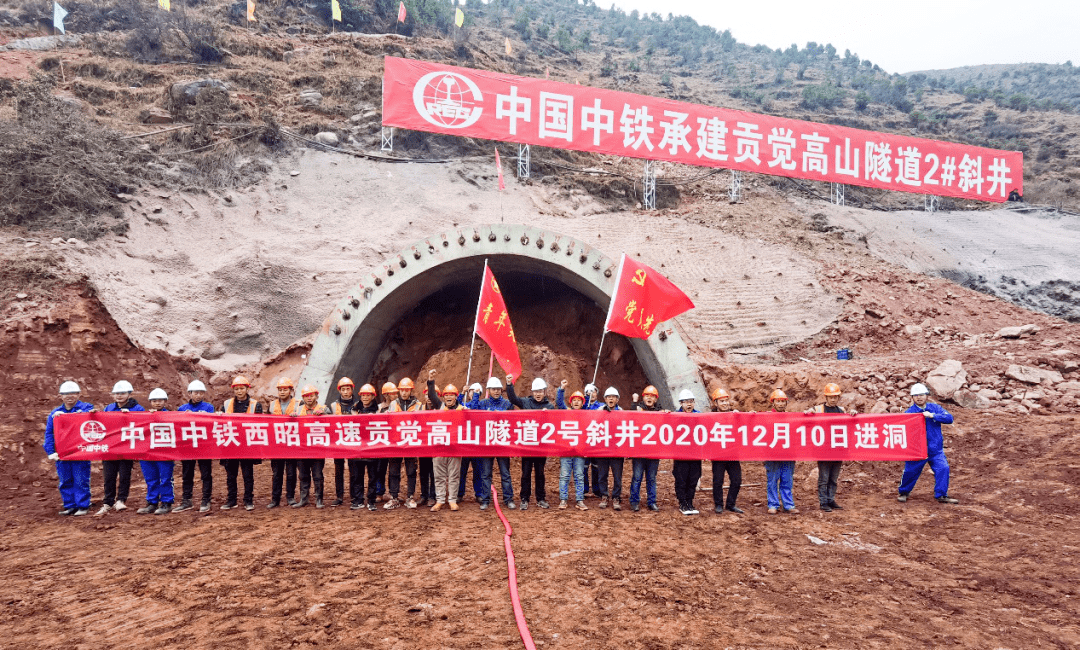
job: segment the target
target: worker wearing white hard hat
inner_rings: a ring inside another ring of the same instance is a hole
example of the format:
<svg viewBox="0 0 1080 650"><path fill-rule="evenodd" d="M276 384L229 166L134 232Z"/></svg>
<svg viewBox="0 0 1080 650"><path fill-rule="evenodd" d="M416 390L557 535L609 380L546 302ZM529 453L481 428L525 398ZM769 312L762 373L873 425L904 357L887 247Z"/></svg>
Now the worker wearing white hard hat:
<svg viewBox="0 0 1080 650"><path fill-rule="evenodd" d="M140 460L140 467L146 483L147 501L145 506L137 510L137 514L152 514L163 515L171 512L174 504L173 478L175 465L174 461L156 461ZM168 411L166 404L168 399L166 391L161 388L155 388L148 395L149 413Z"/></svg>
<svg viewBox="0 0 1080 650"><path fill-rule="evenodd" d="M927 458L906 462L898 492L898 501L906 503L925 466L929 463L934 474L935 480L934 497L940 504L955 504L959 501L948 494L949 484L950 468L944 453L941 424L952 424L954 420L953 416L939 405L928 400L930 391L923 383L915 383L910 390L913 403L906 413L920 413L925 419L927 446Z"/></svg>
<svg viewBox="0 0 1080 650"><path fill-rule="evenodd" d="M477 394L465 407L471 410L502 411L511 410L512 406L509 400L503 397L503 384L497 377L490 377L486 383L488 397L481 400ZM490 505L493 496L492 485L492 478L495 459L482 457L479 461L481 468L481 494L477 494L481 510L487 509ZM501 497L508 509L516 509L513 499L513 489L508 457L499 457L498 462L502 492Z"/></svg>
<svg viewBox="0 0 1080 650"><path fill-rule="evenodd" d="M616 457L597 458L597 467L598 473L597 484L594 488L599 487L600 502L597 507L602 509L607 507L610 501L613 510L621 511L622 480L624 465L624 458ZM613 386L606 389L604 393L604 402L601 410L608 412L623 410L619 407L620 396L619 391ZM612 477L611 489L609 492L607 479L610 473Z"/></svg>
<svg viewBox="0 0 1080 650"><path fill-rule="evenodd" d="M44 449L49 459L55 462L63 508L57 513L62 516L82 516L88 514L91 503L90 494L90 477L91 465L90 461L76 461L60 460L55 444L54 421L56 417L67 414L92 412L96 409L92 404L81 401L81 389L75 381L64 381L58 391L62 404L51 411L47 418L44 442Z"/></svg>
<svg viewBox="0 0 1080 650"><path fill-rule="evenodd" d="M210 511L213 480L213 461L209 459L186 459L181 461L182 485L182 493L181 504L173 510L179 512L193 508L192 497L193 493L195 469L198 465L200 475L202 498L199 511L204 513ZM212 414L216 411L211 403L204 400L206 393L206 386L200 380L193 380L187 386L187 401L178 408L178 412L208 413Z"/></svg>
<svg viewBox="0 0 1080 650"><path fill-rule="evenodd" d="M126 502L129 496L131 475L134 460L121 460L106 460L102 462L103 469L104 495L103 504L97 513L98 516L103 516L112 510L122 511L127 509ZM112 391L113 402L104 407L104 412L141 412L146 410L133 397L134 389L131 383L125 380L120 380L114 384Z"/></svg>
<svg viewBox="0 0 1080 650"><path fill-rule="evenodd" d="M693 503L700 478L702 474L702 460L674 460L672 471L679 510L684 515L690 516L699 514ZM695 408L695 395L688 389L683 389L679 394L677 399L679 407L676 412L681 414L700 413Z"/></svg>
<svg viewBox="0 0 1080 650"><path fill-rule="evenodd" d="M535 483L535 490L537 506L543 509L550 508L546 498L546 478L545 474L546 462L546 457L521 457L522 471L520 498L520 510L527 510L533 493L532 487ZM507 397L512 404L521 410L553 410L557 407L548 398L546 393L548 386L545 380L538 377L533 379L531 386L532 396L525 398L519 398L515 391L513 376L507 375Z"/></svg>

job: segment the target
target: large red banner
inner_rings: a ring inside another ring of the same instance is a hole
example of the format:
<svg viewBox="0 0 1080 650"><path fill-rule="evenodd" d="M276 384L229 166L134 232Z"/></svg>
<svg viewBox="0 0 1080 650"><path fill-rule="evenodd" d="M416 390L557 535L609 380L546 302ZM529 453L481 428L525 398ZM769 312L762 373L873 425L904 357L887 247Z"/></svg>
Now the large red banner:
<svg viewBox="0 0 1080 650"><path fill-rule="evenodd" d="M763 115L610 90L386 56L383 89L383 125L430 132L720 168L892 190L998 202L1004 202L1013 188L1023 194L1023 152L1006 151Z"/></svg>
<svg viewBox="0 0 1080 650"><path fill-rule="evenodd" d="M676 459L749 460L863 460L896 461L921 459L927 456L925 422L921 414L809 415L790 413L749 413L669 414L634 411L566 410L492 412L456 410L349 416L317 416L223 415L168 412L146 413L96 413L64 415L53 419L57 453L65 460L137 459L148 460L259 458L330 458L544 456L627 457Z"/></svg>

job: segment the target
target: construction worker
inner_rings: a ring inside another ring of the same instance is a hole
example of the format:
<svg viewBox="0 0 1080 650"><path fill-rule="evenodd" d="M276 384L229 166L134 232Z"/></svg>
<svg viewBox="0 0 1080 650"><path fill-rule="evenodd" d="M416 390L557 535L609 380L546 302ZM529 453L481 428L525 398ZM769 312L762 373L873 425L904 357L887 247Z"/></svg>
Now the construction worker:
<svg viewBox="0 0 1080 650"><path fill-rule="evenodd" d="M224 466L226 473L227 496L225 504L221 506L222 511L237 507L238 485L238 473L242 473L244 484L244 504L245 510L250 511L254 510L254 482L253 469L255 464L261 464L262 460L246 459L224 459L219 462ZM250 382L245 376L239 375L230 382L234 397L224 400L221 412L225 414L263 414L263 408L260 402L250 396Z"/></svg>
<svg viewBox="0 0 1080 650"><path fill-rule="evenodd" d="M920 413L926 418L927 459L906 462L899 490L898 501L905 503L928 462L935 477L934 497L941 504L957 504L958 500L948 495L950 468L944 453L941 424L953 424L954 417L939 405L928 401L929 391L924 384L918 383L912 386L910 392L914 404L905 413Z"/></svg>
<svg viewBox="0 0 1080 650"><path fill-rule="evenodd" d="M366 492L368 511L376 511L377 485L375 472L377 467L376 459L351 458L349 461L351 509L356 510L360 509L364 506L365 486L364 474L367 473L367 485ZM378 414L379 406L375 386L366 383L359 391L359 404L355 406L353 412L357 414ZM354 475L356 480L354 485L353 479Z"/></svg>
<svg viewBox="0 0 1080 650"><path fill-rule="evenodd" d="M725 510L738 514L744 514L743 510L737 507L736 502L741 486L741 463L737 460L712 460L712 477L714 512L720 514ZM730 396L724 388L716 388L710 395L714 412L737 412ZM726 502L723 493L723 485L725 472L729 480L729 485Z"/></svg>
<svg viewBox="0 0 1080 650"><path fill-rule="evenodd" d="M299 498L291 507L296 508L304 507L308 504L313 482L316 501L316 508L324 508L324 476L325 458L302 458L297 461L297 468L299 479ZM322 416L328 413L327 407L318 401L320 391L313 385L309 384L304 386L301 392L302 403L297 410L297 416Z"/></svg>
<svg viewBox="0 0 1080 650"><path fill-rule="evenodd" d="M390 459L386 458L378 458L375 462L377 499L381 500L384 498L387 486L387 476ZM378 407L378 413L383 413L387 412L391 404L398 399L399 393L396 383L387 381L381 388L382 401Z"/></svg>
<svg viewBox="0 0 1080 650"><path fill-rule="evenodd" d="M134 461L126 459L103 461L104 499L102 508L95 514L102 516L113 510L118 512L126 509L126 501L129 495L131 475ZM133 388L130 382L121 380L114 385L112 392L113 402L104 408L104 412L142 412L146 410L132 397Z"/></svg>
<svg viewBox="0 0 1080 650"><path fill-rule="evenodd" d="M843 509L835 500L839 477L842 466L842 461L818 461L818 493L820 510L827 512ZM804 411L806 415L821 413L848 414L853 416L858 413L853 409L849 412L838 405L842 392L838 384L832 383L827 383L823 392L825 403Z"/></svg>
<svg viewBox="0 0 1080 650"><path fill-rule="evenodd" d="M212 475L213 461L209 459L181 460L182 486L182 498L180 506L176 507L174 512L181 512L193 508L192 500L195 466L199 467L202 495L202 499L199 511L204 513L210 510L213 480ZM206 388L202 381L194 380L187 387L188 400L177 409L178 412L198 412L211 414L215 412L213 405L205 401Z"/></svg>
<svg viewBox="0 0 1080 650"><path fill-rule="evenodd" d="M458 511L458 491L461 459L456 457L435 457L433 462L435 501L430 510L435 513L448 503L451 511ZM460 410L465 407L458 401L459 391L453 384L446 384L441 393L441 404L437 410ZM427 385L428 397L432 404L440 403L440 394L435 385L436 370L430 370Z"/></svg>
<svg viewBox="0 0 1080 650"><path fill-rule="evenodd" d="M466 457L461 459L461 465L458 489L458 503L462 502L464 499L468 476L469 468L472 465L473 479L474 497L479 500L478 496L480 492L481 480L480 459L473 457ZM483 386L475 381L466 391L463 399L459 398L459 402L463 405L470 403L475 399L478 400L483 392Z"/></svg>
<svg viewBox="0 0 1080 650"><path fill-rule="evenodd" d="M675 483L675 490L680 512L684 515L690 516L701 514L694 506L694 500L702 471L701 460L674 460L672 471ZM693 392L688 389L683 389L678 396L679 408L677 413L700 413L695 408L695 398Z"/></svg>
<svg viewBox="0 0 1080 650"><path fill-rule="evenodd" d="M546 457L522 457L522 472L520 498L520 510L527 510L532 492L531 478L535 475L537 506L543 509L549 509L545 490L546 478L545 473ZM521 399L516 395L512 376L507 374L507 398L516 408L524 410L554 410L555 406L547 397L547 382L541 378L534 378L531 387L532 397Z"/></svg>
<svg viewBox="0 0 1080 650"><path fill-rule="evenodd" d="M60 415L93 412L96 408L91 404L80 400L81 390L75 381L65 381L60 385L59 394L62 404L51 411L47 418L44 441L44 449L50 460L55 462L63 508L58 514L62 516L83 516L88 514L91 503L90 486L91 461L70 461L60 460L56 450L53 426L55 418Z"/></svg>
<svg viewBox="0 0 1080 650"><path fill-rule="evenodd" d="M632 479L629 499L631 510L636 512L640 510L640 491L643 477L646 483L647 506L650 511L658 511L656 481L659 465L659 459L633 458L632 463ZM658 391L654 386L650 385L643 390L639 400L639 395L635 393L632 397L633 410L652 412L667 412L658 402L659 395Z"/></svg>
<svg viewBox="0 0 1080 650"><path fill-rule="evenodd" d="M337 388L340 398L329 405L330 411L333 415L349 415L354 413L353 408L359 406L360 402L354 394L356 384L349 378L344 376L337 382ZM344 479L346 459L340 458L334 458L335 474L335 499L330 505L335 507L343 505L344 489ZM350 496L352 504L352 490L354 482L352 471L353 463L349 463L350 471Z"/></svg>
<svg viewBox="0 0 1080 650"><path fill-rule="evenodd" d="M404 503L405 507L412 509L417 508L417 503L414 498L416 485L417 471L417 458L390 458L388 462L388 481L387 486L391 497L384 506L385 509L393 509L402 505L402 501L399 499L402 463L404 462L407 480L407 497ZM390 403L385 411L390 413L405 412L418 412L423 410L423 405L413 396L414 382L407 377L399 381L397 388L398 397ZM430 481L433 492L433 472ZM427 465L431 465L431 459L427 458ZM422 485L422 493L426 488ZM426 504L426 494L424 498Z"/></svg>
<svg viewBox="0 0 1080 650"><path fill-rule="evenodd" d="M602 509L607 507L610 497L613 511L621 511L622 478L624 466L624 458L606 457L597 459L597 465L599 473L598 484L600 490L599 494L601 498L597 507ZM620 395L617 389L612 386L605 390L603 410L609 412L621 410L619 406ZM607 480L610 472L612 476L612 489L609 494Z"/></svg>
<svg viewBox="0 0 1080 650"><path fill-rule="evenodd" d="M584 477L586 491L584 496L594 495L599 497L601 495L599 475L599 458L593 457L588 457L586 463ZM604 407L604 401L598 398L598 389L594 384L588 383L584 388L584 392L586 399L583 410L596 410Z"/></svg>
<svg viewBox="0 0 1080 650"><path fill-rule="evenodd" d="M283 482L285 488L287 505L292 506L296 503L294 498L297 482L298 459L271 459L272 479L272 495L271 500L267 505L268 510L279 507L282 494ZM272 401L269 410L270 415L287 416L293 416L298 414L301 404L294 396L295 385L291 379L284 377L277 382L276 387L278 398Z"/></svg>
<svg viewBox="0 0 1080 650"><path fill-rule="evenodd" d="M580 510L589 510L584 502L585 486L585 465L587 460L583 457L564 457L560 459L560 471L559 486L560 500L559 509L565 510L568 506L569 490L569 483L572 475L575 487L576 508ZM575 391L570 398L570 410L581 410L585 403L585 395L579 391ZM560 409L565 409L564 395L569 382L564 379L561 383L556 396L556 406Z"/></svg>
<svg viewBox="0 0 1080 650"><path fill-rule="evenodd" d="M795 465L795 461L765 461L768 509L768 514L777 514L778 510L783 507L784 512L791 514L798 514L798 509L794 506L793 493L793 478ZM787 408L788 398L782 389L776 389L770 395L769 399L772 412L785 412Z"/></svg>
<svg viewBox="0 0 1080 650"><path fill-rule="evenodd" d="M153 461L141 460L140 467L146 483L147 501L145 506L137 510L137 514L151 514L164 515L172 511L174 500L173 475L175 466L174 461ZM162 388L156 388L148 394L149 409L150 413L166 411L167 394Z"/></svg>
<svg viewBox="0 0 1080 650"><path fill-rule="evenodd" d="M487 382L488 397L479 400L479 395L475 395L473 400L466 404L466 408L471 410L504 411L511 410L512 405L503 395L503 384L497 377L490 377ZM494 458L481 458L480 462L481 468L481 494L477 495L481 502L480 509L485 510L490 506L492 494L492 483L494 462ZM513 490L508 457L499 457L498 462L503 500L508 509L516 509L513 499Z"/></svg>

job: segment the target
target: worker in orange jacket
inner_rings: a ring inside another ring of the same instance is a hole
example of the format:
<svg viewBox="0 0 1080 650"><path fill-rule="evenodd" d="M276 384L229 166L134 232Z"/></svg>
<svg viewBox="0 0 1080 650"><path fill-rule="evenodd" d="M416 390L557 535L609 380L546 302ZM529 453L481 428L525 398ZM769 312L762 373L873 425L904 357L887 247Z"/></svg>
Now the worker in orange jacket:
<svg viewBox="0 0 1080 650"><path fill-rule="evenodd" d="M271 509L279 507L284 483L288 505L292 506L295 502L294 498L297 482L297 467L298 461L294 459L271 459L272 477L272 498L266 507ZM278 399L272 400L269 411L270 415L287 416L292 416L296 415L301 403L294 396L295 385L290 378L281 378L277 384Z"/></svg>
<svg viewBox="0 0 1080 650"><path fill-rule="evenodd" d="M298 460L297 467L299 478L299 500L291 507L300 508L308 505L311 488L313 482L317 508L323 508L325 458L303 458ZM309 384L304 386L301 393L302 402L297 411L297 416L322 416L328 413L327 407L318 401L320 391L313 385Z"/></svg>

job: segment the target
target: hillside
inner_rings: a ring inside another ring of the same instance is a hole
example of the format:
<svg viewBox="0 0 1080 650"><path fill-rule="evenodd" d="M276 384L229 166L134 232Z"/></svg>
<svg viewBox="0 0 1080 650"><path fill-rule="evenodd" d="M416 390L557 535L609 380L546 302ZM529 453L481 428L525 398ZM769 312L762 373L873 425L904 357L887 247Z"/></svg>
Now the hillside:
<svg viewBox="0 0 1080 650"><path fill-rule="evenodd" d="M1074 67L1071 61L1061 65L1039 63L978 65L942 70L929 70L909 73L904 76L910 79L919 76L934 80L942 87L949 87L955 92L974 99L991 98L995 103L1023 110L1031 109L1046 110L1052 108L1075 111L1080 110L1080 68Z"/></svg>

